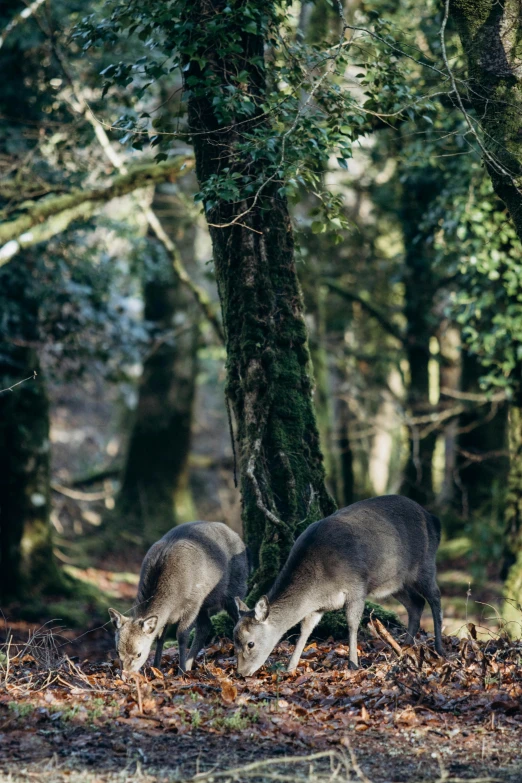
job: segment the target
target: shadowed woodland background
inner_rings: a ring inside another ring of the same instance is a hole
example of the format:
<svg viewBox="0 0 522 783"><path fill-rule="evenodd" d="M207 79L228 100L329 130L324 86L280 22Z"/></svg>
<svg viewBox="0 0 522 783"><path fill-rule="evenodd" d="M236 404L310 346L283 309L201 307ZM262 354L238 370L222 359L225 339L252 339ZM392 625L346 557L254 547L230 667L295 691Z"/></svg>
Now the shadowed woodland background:
<svg viewBox="0 0 522 783"><path fill-rule="evenodd" d="M133 8L111 14L101 4L60 1L1 6L0 179L0 583L1 607L10 621L63 617L66 624L86 626L108 598L130 601L144 549L173 525L194 518L223 520L245 534L254 554L253 595L268 586L300 528L336 508L375 494L403 493L440 515L444 527L439 564L448 631L457 632L471 617L488 629L498 629L502 617L519 637L522 596L520 334L522 326L517 151L505 133L517 119L515 75L481 84L482 38L459 1L445 22L445 53L439 36L446 9L437 3L348 2L343 16L328 2L294 4L277 11L265 41L275 72L253 83L264 111L275 93L293 100L274 122L274 155L282 154L276 180L262 194L274 207L254 219L292 222L289 247L268 249L289 275L267 269L261 286L268 297L287 297L289 323L258 320L266 301L249 299L240 279L256 229L224 228L239 203L248 204L254 190L241 192L240 175L216 173L202 137L212 131L192 67L171 58L173 40L184 42L184 29L172 21L131 19ZM265 338L281 368L270 377L242 376L250 355ZM232 102L248 92L248 68L217 106L223 117L256 117L256 111ZM487 91L504 90L505 116L481 114ZM274 161L256 151L257 177L274 180ZM346 53L331 55L345 24L353 40ZM299 320L300 295L291 275L295 258L310 349ZM289 50L285 61L273 32L279 23ZM252 3L251 54L261 40ZM280 516L289 523L274 534ZM188 16L206 11L196 3Z"/></svg>

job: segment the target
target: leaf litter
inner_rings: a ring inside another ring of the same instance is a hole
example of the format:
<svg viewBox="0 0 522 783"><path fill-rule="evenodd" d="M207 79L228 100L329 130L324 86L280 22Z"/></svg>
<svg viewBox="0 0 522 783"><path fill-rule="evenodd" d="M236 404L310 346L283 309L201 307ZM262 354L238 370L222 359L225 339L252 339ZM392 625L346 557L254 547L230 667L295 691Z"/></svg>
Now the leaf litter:
<svg viewBox="0 0 522 783"><path fill-rule="evenodd" d="M373 637L360 644L360 670L348 670L349 646L332 641L311 643L305 650L297 671L289 675L284 670L292 646L283 641L255 677L237 678L233 646L226 638L215 642L198 661L194 671L180 676L177 671L177 651L165 652L162 671L150 666L139 675L122 675L116 661L80 662L48 653L56 647L39 636L24 645L5 647L0 662L0 772L16 774L25 763L27 775L43 774L41 765L55 759L53 775L94 768L112 776L117 768L164 771L167 779L208 779L208 767L218 780L226 770L230 780L309 779L298 764L288 771L287 756L314 757L314 779L329 780L335 766L337 780L383 781L494 780L522 782L522 642L500 637L480 642L471 626L467 638L445 637L445 658L436 653L429 638L411 645L399 644L377 621L372 622ZM234 762L242 772L231 773ZM277 759L266 766L274 752Z"/></svg>

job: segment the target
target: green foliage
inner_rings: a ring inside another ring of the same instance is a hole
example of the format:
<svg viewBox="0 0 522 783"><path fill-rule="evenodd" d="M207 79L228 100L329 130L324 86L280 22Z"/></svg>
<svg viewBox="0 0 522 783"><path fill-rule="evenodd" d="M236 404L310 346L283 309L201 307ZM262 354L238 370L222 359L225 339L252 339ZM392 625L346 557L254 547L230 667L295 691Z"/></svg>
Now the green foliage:
<svg viewBox="0 0 522 783"><path fill-rule="evenodd" d="M490 179L481 167L475 165L460 171L460 176L449 183L432 213L426 217L434 227L434 241L439 264L447 274L453 271L456 282L448 309L462 327L462 335L472 351L477 354L486 370L483 383L487 387L494 386L504 388L509 394L520 389L520 363L522 359L522 247L504 206L494 195Z"/></svg>
<svg viewBox="0 0 522 783"><path fill-rule="evenodd" d="M216 139L236 124L241 130L219 171L202 177L197 198L209 213L220 202L232 204L261 195L268 183L273 183L281 194L295 200L306 189L318 198L313 232L332 231L340 235L348 226L340 197L324 190L322 174L333 155L341 169L346 169L355 143L373 129L375 112L385 115L389 124L417 114L429 115L434 106L421 84L408 77L419 68L402 51L408 52L407 38L398 37L397 26L381 15L379 3L366 4L364 59L357 42L348 41L337 11L335 30L325 30L326 40L306 42L285 2L222 0L219 14L189 0L176 0L166 5L133 0L109 4L110 15L103 17L89 15L77 29L76 39L84 49L107 46L127 36L137 39L150 51L134 60L110 65L102 71L105 91L132 86L131 100L140 100L152 85L178 71L182 76L184 88L181 102L174 112L169 104L152 116L146 112L126 112L115 124L124 132L121 141L141 149L145 141L159 150L158 159L164 159L175 140L187 136L184 101L205 99L214 114ZM216 76L216 62L234 63L225 82ZM352 88L348 88L345 79L346 70L361 69ZM258 41L265 39L271 50L266 65Z"/></svg>

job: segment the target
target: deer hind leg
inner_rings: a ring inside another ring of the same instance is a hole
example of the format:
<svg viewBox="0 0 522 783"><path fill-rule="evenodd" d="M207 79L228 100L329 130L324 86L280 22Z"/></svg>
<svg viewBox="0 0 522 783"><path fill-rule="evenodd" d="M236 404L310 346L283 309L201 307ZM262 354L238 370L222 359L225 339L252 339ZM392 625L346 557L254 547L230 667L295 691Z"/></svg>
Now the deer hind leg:
<svg viewBox="0 0 522 783"><path fill-rule="evenodd" d="M204 646L212 626L207 610L202 610L197 617L194 637L186 662L185 671L190 671L199 653Z"/></svg>
<svg viewBox="0 0 522 783"><path fill-rule="evenodd" d="M440 655L444 655L442 643L442 618L441 595L440 590L436 582L434 573L433 576L415 585L416 589L422 594L429 603L432 613L434 625L435 645L435 649Z"/></svg>
<svg viewBox="0 0 522 783"><path fill-rule="evenodd" d="M196 620L197 615L191 614L180 619L177 629L177 637L179 652L179 667L182 673L187 672L187 648L190 632Z"/></svg>
<svg viewBox="0 0 522 783"><path fill-rule="evenodd" d="M157 637L156 644L156 648L154 662L154 667L160 668L161 664L162 654L163 648L167 633L168 628L168 624L166 624L161 634Z"/></svg>
<svg viewBox="0 0 522 783"><path fill-rule="evenodd" d="M349 634L349 669L358 669L357 636L364 609L365 601L365 597L363 593L358 594L348 598L345 606L347 623Z"/></svg>
<svg viewBox="0 0 522 783"><path fill-rule="evenodd" d="M297 667L299 660L310 634L323 616L323 612L312 612L303 619L301 623L301 631L287 668L288 673L294 671Z"/></svg>
<svg viewBox="0 0 522 783"><path fill-rule="evenodd" d="M409 586L405 586L401 590L394 594L395 598L404 605L408 613L408 628L407 632L412 642L420 629L420 622L423 610L425 606L425 599L417 590Z"/></svg>

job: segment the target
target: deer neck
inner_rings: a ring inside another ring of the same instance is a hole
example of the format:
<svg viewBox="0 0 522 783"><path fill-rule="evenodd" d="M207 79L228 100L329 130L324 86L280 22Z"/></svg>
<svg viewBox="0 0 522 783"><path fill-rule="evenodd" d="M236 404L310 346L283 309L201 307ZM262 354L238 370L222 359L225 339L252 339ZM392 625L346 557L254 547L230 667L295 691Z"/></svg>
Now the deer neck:
<svg viewBox="0 0 522 783"><path fill-rule="evenodd" d="M281 636L294 626L302 621L313 609L305 592L289 585L278 595L270 601L270 620L273 626L277 628Z"/></svg>

